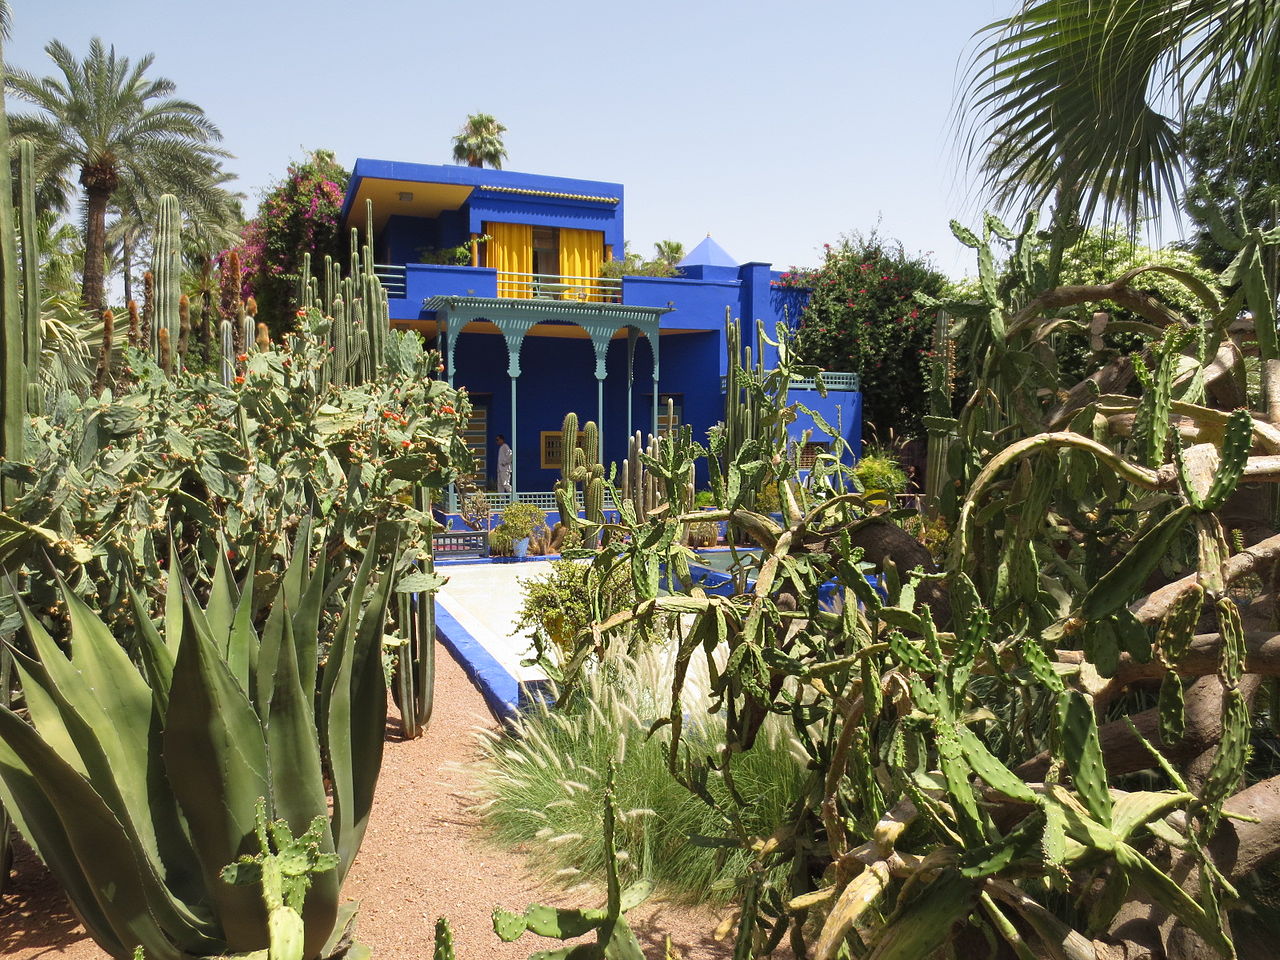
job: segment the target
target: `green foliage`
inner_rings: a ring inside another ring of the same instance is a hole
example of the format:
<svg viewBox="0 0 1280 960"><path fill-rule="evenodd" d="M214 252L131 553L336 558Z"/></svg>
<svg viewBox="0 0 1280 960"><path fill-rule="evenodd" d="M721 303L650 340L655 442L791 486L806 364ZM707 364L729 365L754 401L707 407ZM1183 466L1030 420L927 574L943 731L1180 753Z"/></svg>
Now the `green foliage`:
<svg viewBox="0 0 1280 960"><path fill-rule="evenodd" d="M304 304L298 303L297 286L303 271L304 256L319 264L327 254L336 259L346 255L346 240L339 219L349 175L331 151L315 150L304 161L291 163L283 179L266 193L253 220L245 227L240 257L247 285L257 300L261 317L275 337L295 327L294 314Z"/></svg>
<svg viewBox="0 0 1280 960"><path fill-rule="evenodd" d="M563 909L531 904L521 915L496 908L493 913L494 930L504 942L516 941L527 931L543 937L569 941L595 931L596 943L575 945L556 951L535 953L533 957L573 956L582 960L644 960L644 952L626 920L626 912L643 902L651 892L651 884L642 881L623 888L620 883L615 836L617 821L613 765L606 772L602 795L607 897L606 907L599 909Z"/></svg>
<svg viewBox="0 0 1280 960"><path fill-rule="evenodd" d="M608 856L599 828L599 799L609 765L613 763L618 814L615 843L625 855L617 866L624 880L650 879L664 895L693 903L725 902L738 895L737 882L746 871L752 855L712 842L724 834L724 822L718 813L676 782L667 770L669 738L661 732L649 738L648 727L666 713L672 669L658 648L647 648L632 658L616 652L592 671L579 692L557 707L537 706L522 716L514 739L482 740L485 755L479 772L485 820L501 843L527 846L565 886L604 878ZM782 720L772 720L757 749L733 758L734 784L751 803L745 815L748 829L766 837L801 795L806 777L793 735ZM701 674L686 690L685 707L707 723L692 733L690 744L695 753L712 751L724 731L723 719L703 714L709 703L693 690L705 690L706 676ZM713 780L708 786L720 802L728 801L722 783Z"/></svg>
<svg viewBox="0 0 1280 960"><path fill-rule="evenodd" d="M1242 117L1232 114L1230 91L1191 106L1180 134L1189 173L1185 205L1196 231L1187 246L1201 261L1216 271L1225 270L1236 254L1214 239L1209 210L1215 209L1222 220L1235 205L1241 204L1246 221L1265 230L1279 226L1277 207L1280 203L1280 139L1274 134L1280 123L1280 105L1273 100L1261 103L1258 111ZM1244 151L1229 148L1232 136L1244 136L1248 146ZM1267 267L1275 279L1277 259L1273 256Z"/></svg>
<svg viewBox="0 0 1280 960"><path fill-rule="evenodd" d="M228 549L237 567L255 553L264 572L276 578L299 520L311 514L335 562L349 562L378 527L390 522L402 530L406 555L390 559L401 565L417 559L427 544L432 520L406 496L416 484L442 489L470 460L458 434L470 411L465 396L437 379L438 355L425 352L414 334L395 334L397 367L356 386L332 386L324 372L330 356L321 338L328 322L313 312L303 319L303 333L248 357L242 381L228 387L204 373L164 377L149 359L131 352L129 364L136 383L125 392L83 402L67 395L32 427L36 453L29 466L12 468L29 485L10 510L15 517L56 531L65 545L84 544L89 555L85 563L65 553L54 558L73 588L113 618L128 615L126 587L131 581L145 591L149 602L159 601L171 534L183 569L194 579ZM31 604L43 612L54 603L53 585L41 565L32 568Z"/></svg>
<svg viewBox="0 0 1280 960"><path fill-rule="evenodd" d="M630 249L630 242L625 242L622 259L611 259L601 265L601 276L605 278L619 278L627 276L673 277L681 275L677 265L684 255L683 245L676 241L662 241L655 244L655 258L649 259Z"/></svg>
<svg viewBox="0 0 1280 960"><path fill-rule="evenodd" d="M650 728L667 740L669 774L721 820L716 842L749 858L739 869L739 956L764 955L789 936L796 953L915 957L961 949L962 935L1006 942L1019 956L1071 954L1090 937L1105 937L1119 911L1157 908L1206 951L1234 955L1222 910L1236 901L1236 857L1216 842L1241 788L1251 782L1250 742L1259 738L1244 681L1250 650L1241 613L1226 591L1256 554L1229 559L1226 505L1250 484L1280 474L1259 436L1270 428L1236 405L1260 405L1239 365L1209 369L1240 309L1189 272L1161 267L1200 303L1201 325L1136 289L1147 276L1124 274L1107 282L1107 297L1139 315L1144 360L1108 360L1104 391L1067 388L1051 338L1100 296L1079 286L1048 290L1066 236L1038 233L1032 217L1017 232L989 216L980 235L954 224L955 235L978 252L979 282L973 299L929 303L954 318L950 333L972 365L972 388L955 417L934 414L928 427L958 500L937 505L939 529L950 530L943 577L921 546L856 492L852 468L821 458L806 484L790 483L799 471L795 450L755 440L796 412L784 405L792 360L784 348L776 372L741 366L730 330L730 393L738 409L754 410L738 440L727 425L712 436L707 466L721 511L622 516L591 566L631 572L637 603L584 640L564 668L567 702L599 696L587 675L602 645L646 634L665 638L673 679L645 685L666 711ZM739 765L762 745L772 716L789 721L812 779L796 803L767 824L749 821L757 797L738 780ZM1162 730L1191 735L1192 713L1183 711L1182 682L1216 675L1224 690L1220 715L1195 719L1213 752L1198 774L1156 750L1115 751L1133 716L1158 705ZM733 597L707 596L689 576L684 524L724 518L750 540L758 553ZM784 497L782 524L747 506L771 482ZM655 473L684 476L686 454L668 446L655 457ZM1234 242L1248 253L1273 242L1268 235L1239 228ZM686 694L702 675L711 707L692 706ZM1177 671L1163 696L1135 685ZM713 717L726 722L711 748L700 740ZM1257 257L1237 267L1260 290ZM1137 369L1136 397L1119 393ZM1204 636L1207 603L1218 632ZM866 582L870 560L883 591ZM658 567L665 565L668 590L659 591ZM1153 838L1169 853L1156 859Z"/></svg>
<svg viewBox="0 0 1280 960"><path fill-rule="evenodd" d="M11 94L37 108L35 113L14 115L11 127L15 139L28 139L35 147L45 209L65 210L82 187L85 201L83 302L95 309L104 308L103 267L106 260L106 215L109 202L122 207L125 195L157 197L170 192L189 205L214 195L219 203L233 202L221 185L226 179L220 161L228 155L216 146L222 135L197 104L172 96L175 86L169 79L147 75L154 56L148 55L133 63L95 36L84 59L78 59L61 41L50 41L44 49L60 75L42 78L21 70L7 70L6 87Z"/></svg>
<svg viewBox="0 0 1280 960"><path fill-rule="evenodd" d="M861 374L865 420L883 429L891 428L907 437L917 434L927 405L921 388L933 320L932 313L921 306L914 295L939 296L947 281L924 256L908 254L902 246L873 232L865 236L856 234L826 246L822 265L806 273L805 282L812 292L799 323L794 347L799 357L826 370L856 372Z"/></svg>
<svg viewBox="0 0 1280 960"><path fill-rule="evenodd" d="M596 620L591 601L595 592L587 582L592 572L588 565L569 559L559 559L542 565L543 569L536 575L518 580L522 595L520 610L512 631L532 631L541 650L548 640L561 658L575 648L578 635ZM635 598L630 580L622 569L613 573L598 595L604 605L600 611L605 617L630 606Z"/></svg>
<svg viewBox="0 0 1280 960"><path fill-rule="evenodd" d="M542 509L532 504L517 502L513 502L503 509L500 514L501 527L513 542L532 536L537 532L545 529L546 516Z"/></svg>
<svg viewBox="0 0 1280 960"><path fill-rule="evenodd" d="M139 601L136 639L140 664L131 662L118 638L70 589L62 592L70 623L70 658L24 606L26 654L14 653L31 721L0 708L0 798L66 891L94 940L113 957L126 958L139 943L150 957L173 960L291 945L289 955L308 959L333 955L349 939L350 912L341 910L340 888L364 836L379 768L387 712L379 650L395 574L373 572L380 548L371 543L356 574L334 567L342 611L323 670L320 697L314 697L320 615L330 573L323 556L312 570L310 534L305 528L294 545L286 578L271 597L265 625L257 630L249 617L259 589L252 576L237 586L224 559L219 561L203 606L175 568L163 615L153 622Z"/></svg>
<svg viewBox="0 0 1280 960"><path fill-rule="evenodd" d="M453 139L453 161L480 168L486 164L499 170L507 155L501 136L508 129L491 115L480 113L469 115L462 129Z"/></svg>
<svg viewBox="0 0 1280 960"><path fill-rule="evenodd" d="M907 487L907 476L898 461L888 454L872 452L861 457L855 466L854 475L864 490L869 492L878 491L894 496L905 492Z"/></svg>

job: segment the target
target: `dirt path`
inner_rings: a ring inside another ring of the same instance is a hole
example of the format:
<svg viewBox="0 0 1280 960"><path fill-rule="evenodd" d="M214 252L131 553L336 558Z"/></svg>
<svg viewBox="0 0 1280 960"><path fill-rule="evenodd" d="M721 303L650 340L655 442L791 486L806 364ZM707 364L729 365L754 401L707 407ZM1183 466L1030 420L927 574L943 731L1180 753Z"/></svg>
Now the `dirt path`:
<svg viewBox="0 0 1280 960"><path fill-rule="evenodd" d="M571 905L562 895L541 886L529 873L525 854L496 847L485 838L475 816L467 811L470 782L466 764L475 757L473 727L494 724L480 696L445 650L439 653L435 713L428 734L417 741L388 741L374 811L360 852L343 892L361 903L357 937L372 948L376 960L425 960L431 956L435 919L446 915L452 922L459 960L523 960L532 953L558 944L529 934L519 942L505 945L494 936L490 916L494 906L520 910L530 902ZM107 956L88 939L56 884L33 855L21 854L0 907L0 955L18 960L53 958L100 960ZM661 960L668 934L682 960L718 960L730 954L729 944L715 942L710 935L719 918L698 910L648 902L631 915L648 957ZM572 906L597 906L574 898Z"/></svg>

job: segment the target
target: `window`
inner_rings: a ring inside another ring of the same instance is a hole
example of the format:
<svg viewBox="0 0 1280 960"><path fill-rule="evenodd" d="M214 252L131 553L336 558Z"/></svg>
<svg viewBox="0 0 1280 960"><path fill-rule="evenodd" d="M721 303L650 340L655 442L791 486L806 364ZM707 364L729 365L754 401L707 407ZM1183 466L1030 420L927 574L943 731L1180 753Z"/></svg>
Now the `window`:
<svg viewBox="0 0 1280 960"><path fill-rule="evenodd" d="M540 435L541 469L561 469L563 454L563 433L559 430L554 431L542 431ZM585 436L583 432L579 431L577 437L577 447L582 448Z"/></svg>
<svg viewBox="0 0 1280 960"><path fill-rule="evenodd" d="M825 442L809 442L804 445L799 454L799 461L798 465L800 469L811 470L814 466L818 457L829 452L830 444Z"/></svg>
<svg viewBox="0 0 1280 960"><path fill-rule="evenodd" d="M658 408L658 434L666 434L674 432L683 422L683 394L660 394Z"/></svg>
<svg viewBox="0 0 1280 960"><path fill-rule="evenodd" d="M559 254L559 232L557 228L545 227L534 227L532 231L533 265L532 273L554 277L558 277L560 273Z"/></svg>

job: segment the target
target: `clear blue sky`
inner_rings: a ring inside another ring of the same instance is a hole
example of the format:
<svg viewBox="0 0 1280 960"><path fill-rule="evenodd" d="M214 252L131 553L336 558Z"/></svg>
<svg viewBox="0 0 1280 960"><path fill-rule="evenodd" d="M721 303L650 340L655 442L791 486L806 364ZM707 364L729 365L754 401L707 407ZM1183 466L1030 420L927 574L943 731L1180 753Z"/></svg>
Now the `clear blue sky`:
<svg viewBox="0 0 1280 960"><path fill-rule="evenodd" d="M310 148L330 147L347 166L357 157L448 163L452 137L469 112L490 112L506 125L507 169L617 181L627 188L627 237L647 256L656 240L675 239L692 248L708 231L737 259L812 266L823 242L876 225L912 250L932 251L940 268L954 275L971 271L970 256L949 236L948 218L972 219L976 206L953 144L953 118L958 72L974 31L1011 10L1014 0L899 0L894 3L737 0L629 3L432 2L428 0L220 0L215 4L179 0L13 0L13 33L5 59L40 75L54 71L42 47L55 36L81 56L94 34L132 58L154 52L153 72L176 81L178 94L201 105L221 130L250 213L264 188Z"/></svg>

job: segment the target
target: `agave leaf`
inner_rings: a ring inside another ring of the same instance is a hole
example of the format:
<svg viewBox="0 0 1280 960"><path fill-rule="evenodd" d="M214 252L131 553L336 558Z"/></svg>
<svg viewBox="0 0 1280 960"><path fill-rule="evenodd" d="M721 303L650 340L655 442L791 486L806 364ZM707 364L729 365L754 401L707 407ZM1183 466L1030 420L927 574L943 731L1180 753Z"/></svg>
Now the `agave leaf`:
<svg viewBox="0 0 1280 960"><path fill-rule="evenodd" d="M271 616L282 624L282 640L279 649L270 704L270 722L266 725L267 747L276 817L286 821L294 836L301 836L318 816L326 824L328 813L319 748L312 714L310 690L302 687L292 652L293 640L288 610L282 593L272 607ZM337 921L340 883L336 870L313 874L302 913L305 924L305 956L318 956ZM318 841L321 854L333 854L334 846L331 831L326 828Z"/></svg>
<svg viewBox="0 0 1280 960"><path fill-rule="evenodd" d="M62 873L72 878L81 900L94 922L102 924L109 934L103 943L141 944L155 960L183 960L183 955L153 917L134 854L134 848L123 827L86 780L59 757L34 729L6 708L0 706L0 774L23 825L44 854L56 858L71 857Z"/></svg>
<svg viewBox="0 0 1280 960"><path fill-rule="evenodd" d="M312 692L309 702L314 712L314 691L317 683L319 640L319 625L326 598L325 580L328 573L325 552L320 550L315 570L311 572L297 606L289 606L293 612L293 631L297 655L299 676L304 689ZM300 557L296 552L293 562L300 565L304 572L310 560L304 550Z"/></svg>
<svg viewBox="0 0 1280 960"><path fill-rule="evenodd" d="M165 642L171 653L175 656L182 636L184 613L183 578L176 544L171 533L169 543L169 563L166 588L164 612L165 632Z"/></svg>
<svg viewBox="0 0 1280 960"><path fill-rule="evenodd" d="M141 663L158 714L163 717L168 710L169 691L172 680L175 647L171 649L158 632L148 613L145 601L131 586L130 598L137 627L138 649ZM166 628L169 619L166 615Z"/></svg>
<svg viewBox="0 0 1280 960"><path fill-rule="evenodd" d="M211 634L220 656L226 659L228 651L228 644L238 599L233 573L226 555L225 541L219 538L220 548L217 556L214 575L204 613ZM189 604L184 607L189 612Z"/></svg>
<svg viewBox="0 0 1280 960"><path fill-rule="evenodd" d="M248 571L229 632L227 643L227 665L244 691L250 691L250 677L258 652L258 640L253 624L254 572L256 568L256 547L250 554Z"/></svg>
<svg viewBox="0 0 1280 960"><path fill-rule="evenodd" d="M151 691L108 628L64 583L60 585L71 623L72 653L70 663L39 625L27 614L26 627L50 681L48 690L92 780L156 873L171 874L172 885L182 899L191 899L196 891L186 878L190 851L176 807L172 803L159 758L159 720Z"/></svg>
<svg viewBox="0 0 1280 960"><path fill-rule="evenodd" d="M256 713L222 659L204 625L194 596L188 591L184 632L176 661L163 742L165 766L182 811L190 824L206 885L223 920L228 947L233 952L261 949L266 943L266 913L261 897L251 888L232 886L220 878L222 867L257 850L255 809L258 798L270 796L266 747Z"/></svg>
<svg viewBox="0 0 1280 960"><path fill-rule="evenodd" d="M323 678L320 726L326 736L333 789L333 817L334 837L340 860L339 876L344 878L353 860L363 834L382 757L386 711L385 683L381 665L381 641L393 578L388 572L376 588L361 617L361 598L365 595L381 537L375 535L361 563L351 592L352 602L346 607L334 635Z"/></svg>
<svg viewBox="0 0 1280 960"><path fill-rule="evenodd" d="M199 886L191 872L193 853L162 777L153 778L151 805L130 808L117 780L117 773L93 731L55 687L43 665L14 651L14 661L22 680L24 695L39 738L66 765L84 779L123 830L133 850L139 882L154 916L175 942L188 952L201 952L217 945L218 930L208 917L200 915L191 905L199 900Z"/></svg>

